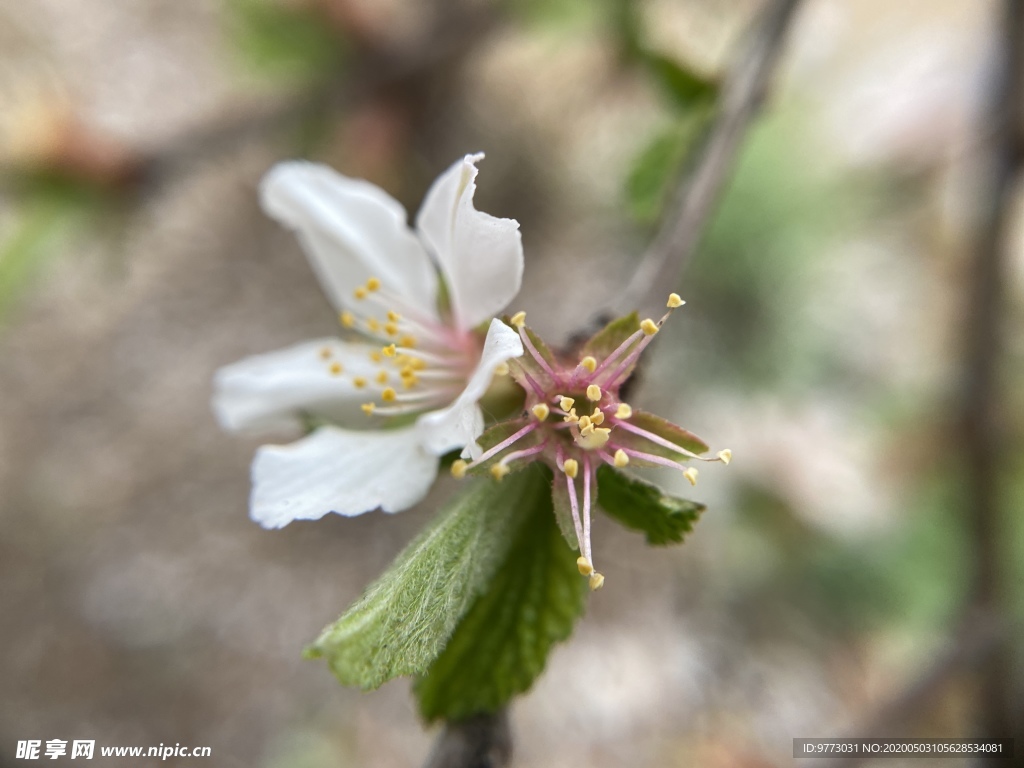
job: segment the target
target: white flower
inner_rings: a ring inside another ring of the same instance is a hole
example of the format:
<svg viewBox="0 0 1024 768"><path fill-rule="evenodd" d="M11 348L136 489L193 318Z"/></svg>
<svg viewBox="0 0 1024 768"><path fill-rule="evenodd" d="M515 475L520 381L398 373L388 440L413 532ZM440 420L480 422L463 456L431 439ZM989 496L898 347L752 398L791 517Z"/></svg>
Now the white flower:
<svg viewBox="0 0 1024 768"><path fill-rule="evenodd" d="M406 509L423 498L437 474L439 455L474 442L484 427L478 403L500 364L524 353L519 335L495 317L519 291L524 260L517 222L480 213L472 206L479 154L466 156L441 175L429 190L411 230L403 206L372 183L343 177L327 167L303 162L282 163L271 170L261 184L261 200L267 213L296 232L325 291L337 310L343 326L361 334L364 340L319 339L240 361L216 372L213 408L221 425L227 430L262 430L313 422L321 426L290 445L261 446L252 464L251 518L271 529L298 519L316 519L331 511L348 517L378 508L390 513ZM375 429L349 430L335 425L368 415ZM439 307L439 271L447 291L447 307ZM473 330L491 318L484 341Z"/></svg>

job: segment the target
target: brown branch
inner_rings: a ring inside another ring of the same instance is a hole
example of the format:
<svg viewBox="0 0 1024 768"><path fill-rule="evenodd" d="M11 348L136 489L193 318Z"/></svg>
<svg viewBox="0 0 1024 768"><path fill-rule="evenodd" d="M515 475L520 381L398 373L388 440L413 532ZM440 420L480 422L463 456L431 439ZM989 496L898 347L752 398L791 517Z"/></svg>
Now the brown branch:
<svg viewBox="0 0 1024 768"><path fill-rule="evenodd" d="M1003 441L998 373L1003 350L1002 327L1005 302L1002 286L1007 272L1007 238L1012 201L1024 159L1024 0L1004 0L1001 17L996 25L998 61L993 80L985 129L991 131L981 159L983 179L974 239L973 256L967 281L967 314L960 403L958 410L959 443L962 447L966 477L964 513L972 531L969 541L974 569L970 608L994 616L1007 615L1008 554L1005 550L1000 500L1003 495L999 457ZM1015 724L1013 700L1013 667L1009 642L997 649L981 672L978 708L979 727L982 737L1012 737ZM1024 755L1015 764L1024 764Z"/></svg>
<svg viewBox="0 0 1024 768"><path fill-rule="evenodd" d="M512 753L512 741L507 709L492 715L479 715L463 721L447 723L437 740L424 768L502 768L510 764Z"/></svg>
<svg viewBox="0 0 1024 768"><path fill-rule="evenodd" d="M615 310L620 314L657 301L660 307L664 295L675 285L686 263L692 259L706 224L713 211L733 167L747 129L760 109L800 0L771 0L759 17L748 36L745 50L726 79L716 115L707 136L699 159L693 170L682 178L653 241L641 261L628 287L616 301Z"/></svg>

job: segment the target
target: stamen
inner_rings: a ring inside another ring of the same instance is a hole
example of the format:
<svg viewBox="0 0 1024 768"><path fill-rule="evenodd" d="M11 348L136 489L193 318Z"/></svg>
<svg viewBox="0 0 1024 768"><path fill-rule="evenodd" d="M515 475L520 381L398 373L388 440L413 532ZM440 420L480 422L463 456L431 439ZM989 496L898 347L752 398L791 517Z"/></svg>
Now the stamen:
<svg viewBox="0 0 1024 768"><path fill-rule="evenodd" d="M586 451L597 450L603 447L609 441L611 428L595 427L589 423L586 430L580 429L579 437L574 434L574 439L577 445Z"/></svg>
<svg viewBox="0 0 1024 768"><path fill-rule="evenodd" d="M520 329L524 326L526 317L526 311L521 311L514 314L510 319L510 325L519 329Z"/></svg>
<svg viewBox="0 0 1024 768"><path fill-rule="evenodd" d="M379 351L374 350L369 353L370 360L376 363L382 363L383 357Z"/></svg>
<svg viewBox="0 0 1024 768"><path fill-rule="evenodd" d="M389 387L382 390L381 397L384 402L393 402L397 399L397 394L395 388Z"/></svg>
<svg viewBox="0 0 1024 768"><path fill-rule="evenodd" d="M398 327L396 323L393 322L389 322L384 325L384 330L386 335L390 337L395 337L398 333Z"/></svg>
<svg viewBox="0 0 1024 768"><path fill-rule="evenodd" d="M595 571L592 564L587 557L581 555L577 560L577 564L579 572L582 576L589 576Z"/></svg>
<svg viewBox="0 0 1024 768"><path fill-rule="evenodd" d="M698 469L691 467L684 471L683 475L689 482L693 486L697 485L698 473Z"/></svg>
<svg viewBox="0 0 1024 768"><path fill-rule="evenodd" d="M355 299L359 300L363 300L367 297L368 293L367 289L363 286L358 286L354 291L354 295Z"/></svg>
<svg viewBox="0 0 1024 768"><path fill-rule="evenodd" d="M577 478L579 466L577 460L569 458L564 461L562 467L562 471L570 478L574 479Z"/></svg>
<svg viewBox="0 0 1024 768"><path fill-rule="evenodd" d="M382 348L381 352L385 357L394 358L397 352L395 343L393 343L389 345Z"/></svg>
<svg viewBox="0 0 1024 768"><path fill-rule="evenodd" d="M378 384L382 384L386 383L388 379L388 375L387 371L382 370L378 372L375 378Z"/></svg>
<svg viewBox="0 0 1024 768"><path fill-rule="evenodd" d="M320 351L320 355L321 359L326 360L330 359L333 353L330 347L324 346Z"/></svg>
<svg viewBox="0 0 1024 768"><path fill-rule="evenodd" d="M401 320L401 315L393 310L388 310L387 317L390 322L396 323Z"/></svg>
<svg viewBox="0 0 1024 768"><path fill-rule="evenodd" d="M546 374L553 380L557 380L557 376L548 363L539 353L529 336L526 332L522 324L517 326L522 341L526 349ZM518 313L521 314L525 320L525 313Z"/></svg>
<svg viewBox="0 0 1024 768"><path fill-rule="evenodd" d="M534 430L539 426L539 422L531 422L505 440L499 443L486 451L472 463L475 465L482 463L516 442L524 436Z"/></svg>
<svg viewBox="0 0 1024 768"><path fill-rule="evenodd" d="M638 427L633 424L626 422L617 424L623 429L646 439L651 442L690 458L702 461L719 461L720 457L713 459L701 456L678 445L652 432Z"/></svg>
<svg viewBox="0 0 1024 768"><path fill-rule="evenodd" d="M362 411L368 415L372 415L376 407L375 402L367 402L360 405Z"/></svg>
<svg viewBox="0 0 1024 768"><path fill-rule="evenodd" d="M560 408L564 411L569 412L572 408L575 402L573 398L562 396L560 396L559 403Z"/></svg>
<svg viewBox="0 0 1024 768"><path fill-rule="evenodd" d="M589 373L593 373L597 367L597 363L596 359L592 356L587 355L580 362L580 366L586 369Z"/></svg>
<svg viewBox="0 0 1024 768"><path fill-rule="evenodd" d="M615 451L613 462L614 466L618 468L623 468L629 465L629 457L621 448Z"/></svg>
<svg viewBox="0 0 1024 768"><path fill-rule="evenodd" d="M563 419L563 421L575 424L579 421L579 417L577 416L575 408L571 408L566 414Z"/></svg>
<svg viewBox="0 0 1024 768"><path fill-rule="evenodd" d="M623 402L618 405L615 415L616 419L623 420L629 419L632 415L632 410L631 406Z"/></svg>
<svg viewBox="0 0 1024 768"><path fill-rule="evenodd" d="M380 323L376 318L370 317L365 321L367 328L370 332L375 334L379 332L381 327Z"/></svg>
<svg viewBox="0 0 1024 768"><path fill-rule="evenodd" d="M342 311L339 316L339 320L342 326L346 328L350 328L354 327L356 320L354 316L351 312L347 311Z"/></svg>
<svg viewBox="0 0 1024 768"><path fill-rule="evenodd" d="M507 376L510 372L510 368L508 362L503 362L496 366L494 374L497 376Z"/></svg>
<svg viewBox="0 0 1024 768"><path fill-rule="evenodd" d="M599 408L595 408L593 412L590 417L591 422L597 426L601 425L605 420L605 414Z"/></svg>
<svg viewBox="0 0 1024 768"><path fill-rule="evenodd" d="M329 370L332 375L337 376L342 374L343 370L342 364L336 361L329 366Z"/></svg>
<svg viewBox="0 0 1024 768"><path fill-rule="evenodd" d="M404 335L399 341L400 346L410 349L416 347L417 341L415 337L411 335Z"/></svg>
<svg viewBox="0 0 1024 768"><path fill-rule="evenodd" d="M655 335L659 329L658 325L652 319L648 318L641 322L641 329L646 335L651 336Z"/></svg>
<svg viewBox="0 0 1024 768"><path fill-rule="evenodd" d="M544 421L550 416L550 408L544 403L539 403L533 407L532 410L533 415L540 421Z"/></svg>
<svg viewBox="0 0 1024 768"><path fill-rule="evenodd" d="M594 402L596 402L600 400L602 396L602 392L599 386L595 384L592 384L588 386L586 393L588 399Z"/></svg>
<svg viewBox="0 0 1024 768"><path fill-rule="evenodd" d="M605 579L603 575L599 573L595 572L590 577L589 582L589 586L591 591L595 591L599 589L603 586Z"/></svg>
<svg viewBox="0 0 1024 768"><path fill-rule="evenodd" d="M577 538L581 553L583 552L584 543L582 526L580 521L578 500L574 481L573 477L566 473L566 481L570 502L570 506ZM556 461L564 467L569 461L573 461L572 459L563 461L563 452L561 446L557 447Z"/></svg>
<svg viewBox="0 0 1024 768"><path fill-rule="evenodd" d="M381 286L381 282L378 278L374 277L370 277L367 281L366 286L366 291L373 292L379 290Z"/></svg>
<svg viewBox="0 0 1024 768"><path fill-rule="evenodd" d="M415 373L410 376L403 377L403 386L405 389L409 389L415 386L419 383L419 378Z"/></svg>
<svg viewBox="0 0 1024 768"><path fill-rule="evenodd" d="M591 507L591 499L592 469L589 457L585 453L583 457L584 468L583 489L584 489L583 508L583 523L584 537L586 544L586 555L592 562L591 539L590 533L591 521L590 517Z"/></svg>
<svg viewBox="0 0 1024 768"><path fill-rule="evenodd" d="M357 389L361 389L365 387L367 383L366 378L357 376L353 378L353 386L357 388Z"/></svg>
<svg viewBox="0 0 1024 768"><path fill-rule="evenodd" d="M504 463L497 463L490 468L490 471L495 480L500 481L511 471Z"/></svg>
<svg viewBox="0 0 1024 768"><path fill-rule="evenodd" d="M450 468L452 476L458 479L463 479L465 476L468 468L468 464L465 460L459 459L454 461Z"/></svg>
<svg viewBox="0 0 1024 768"><path fill-rule="evenodd" d="M687 303L676 293L671 293L668 298L666 306L669 308L677 308Z"/></svg>
<svg viewBox="0 0 1024 768"><path fill-rule="evenodd" d="M730 449L724 449L719 451L717 455L720 460L727 466L730 462L732 457L732 453Z"/></svg>

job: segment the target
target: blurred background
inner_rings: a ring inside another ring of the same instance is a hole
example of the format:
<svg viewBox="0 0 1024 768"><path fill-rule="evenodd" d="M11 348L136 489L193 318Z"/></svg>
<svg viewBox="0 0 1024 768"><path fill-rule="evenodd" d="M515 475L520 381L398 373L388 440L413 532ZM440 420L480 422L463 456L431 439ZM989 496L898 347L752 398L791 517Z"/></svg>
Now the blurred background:
<svg viewBox="0 0 1024 768"><path fill-rule="evenodd" d="M501 4L356 0L0 1L0 766L13 765L17 739L96 739L98 745L210 745L213 765L300 768L420 765L434 736L420 725L405 680L366 695L337 686L324 664L300 660L301 649L378 575L453 490L443 481L420 508L397 516L326 517L269 533L247 520L248 464L259 441L221 434L208 410L213 371L241 357L336 332L335 319L294 239L259 212L254 186L276 160L306 155L382 185L414 212L429 182L461 154L483 150L478 208L520 221L528 266L518 302L544 337L562 342L615 302L664 215L674 181L696 162L727 73L764 3L757 0L510 0ZM735 455L731 467L706 467L696 490L669 474L658 479L710 508L684 547L655 551L605 519L596 520L595 551L607 579L570 642L555 649L544 677L512 710L517 767L788 766L794 736L970 736L1024 721L1019 622L1024 615L1024 444L1024 335L1024 202L1010 185L991 191L993 71L1006 44L1002 4L979 0L805 0L797 10L764 112L745 137L736 170L678 289L688 303L659 337L632 403L669 417ZM985 219L993 194L1003 218Z"/></svg>

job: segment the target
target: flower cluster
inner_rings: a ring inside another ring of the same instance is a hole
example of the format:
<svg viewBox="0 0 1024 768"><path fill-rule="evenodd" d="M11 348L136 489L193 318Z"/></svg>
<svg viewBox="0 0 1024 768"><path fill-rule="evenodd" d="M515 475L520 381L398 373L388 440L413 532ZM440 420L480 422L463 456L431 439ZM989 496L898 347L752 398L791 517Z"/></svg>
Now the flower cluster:
<svg viewBox="0 0 1024 768"><path fill-rule="evenodd" d="M553 490L556 512L568 510L580 553L577 563L581 574L588 577L591 589L601 588L605 577L594 568L590 536L591 511L596 501L596 472L603 463L617 469L632 465L678 468L692 485L697 483L698 470L685 464L690 460L730 463L731 451L721 449L714 458L700 456L709 449L698 437L655 415L635 410L620 398L620 389L633 372L639 358L674 309L685 303L673 292L667 303L669 310L658 322L648 318L639 323L635 315L614 322L584 346L579 360L559 360L525 324L525 313L518 313L509 320L517 330L527 354L511 362L511 372L526 394L526 406L521 417L493 427L452 466L453 475L463 478L467 473L487 471L497 480L528 463L542 459L556 471Z"/></svg>
<svg viewBox="0 0 1024 768"><path fill-rule="evenodd" d="M485 428L478 401L490 385L495 369L524 352L518 333L495 317L518 291L524 264L517 221L495 218L473 208L479 153L455 162L430 188L411 230L404 207L376 186L310 163L288 162L272 168L260 186L265 211L296 233L349 338L317 339L223 367L215 376L214 410L223 428L234 431L313 426L311 433L288 445L270 445L259 448L252 466L251 517L266 527L281 527L296 519L315 519L331 512L351 517L377 508L394 513L421 501L437 475L440 456L471 443Z"/></svg>

